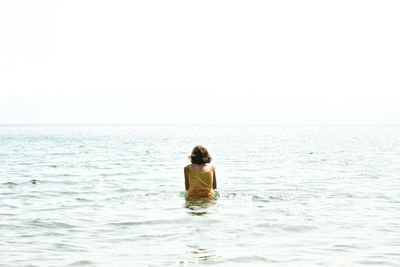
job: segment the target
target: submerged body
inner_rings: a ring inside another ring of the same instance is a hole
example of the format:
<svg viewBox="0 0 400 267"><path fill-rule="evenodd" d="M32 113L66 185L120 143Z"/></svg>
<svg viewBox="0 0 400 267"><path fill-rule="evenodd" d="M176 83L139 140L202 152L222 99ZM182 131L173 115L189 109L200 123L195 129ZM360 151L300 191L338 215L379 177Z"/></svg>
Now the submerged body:
<svg viewBox="0 0 400 267"><path fill-rule="evenodd" d="M187 194L188 198L205 198L214 199L215 197L216 181L215 172L215 168L211 164L207 163L208 164L191 164L185 167L184 171L185 175L185 189L187 190Z"/></svg>

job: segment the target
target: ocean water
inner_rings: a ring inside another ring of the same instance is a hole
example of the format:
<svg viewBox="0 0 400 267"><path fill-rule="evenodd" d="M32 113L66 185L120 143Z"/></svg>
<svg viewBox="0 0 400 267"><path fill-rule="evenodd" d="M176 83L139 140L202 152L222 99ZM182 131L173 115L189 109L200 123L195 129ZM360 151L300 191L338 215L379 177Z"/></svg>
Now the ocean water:
<svg viewBox="0 0 400 267"><path fill-rule="evenodd" d="M400 127L368 126L223 126L188 126L28 127L0 127L0 266L296 266L400 266ZM216 170L220 197L216 201L187 202L183 196L184 189L183 168L188 162L187 157L192 147L200 143L209 148Z"/></svg>

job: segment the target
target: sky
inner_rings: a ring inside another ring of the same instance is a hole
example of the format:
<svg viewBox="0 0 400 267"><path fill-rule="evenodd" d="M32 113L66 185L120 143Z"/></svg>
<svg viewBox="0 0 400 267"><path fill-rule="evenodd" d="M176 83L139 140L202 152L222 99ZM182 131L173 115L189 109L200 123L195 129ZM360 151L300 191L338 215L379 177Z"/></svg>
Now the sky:
<svg viewBox="0 0 400 267"><path fill-rule="evenodd" d="M62 124L66 123L135 124L171 123L186 124L208 123L215 124L321 123L334 124L400 124L400 1L363 1L308 1L239 1L233 0L173 1L70 0L28 1L0 1L0 124Z"/></svg>

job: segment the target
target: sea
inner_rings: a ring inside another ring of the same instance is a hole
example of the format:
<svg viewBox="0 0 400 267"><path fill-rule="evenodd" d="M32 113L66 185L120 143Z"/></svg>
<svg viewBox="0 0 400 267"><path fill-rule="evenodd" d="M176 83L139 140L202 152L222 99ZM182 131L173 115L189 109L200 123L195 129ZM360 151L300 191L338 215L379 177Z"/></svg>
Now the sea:
<svg viewBox="0 0 400 267"><path fill-rule="evenodd" d="M0 126L0 266L140 266L382 266L400 266L400 126L380 125L110 125L34 125L4 126ZM203 200L189 201L185 200L183 168L189 163L188 156L192 148L200 144L208 148L215 166L219 198L215 200Z"/></svg>

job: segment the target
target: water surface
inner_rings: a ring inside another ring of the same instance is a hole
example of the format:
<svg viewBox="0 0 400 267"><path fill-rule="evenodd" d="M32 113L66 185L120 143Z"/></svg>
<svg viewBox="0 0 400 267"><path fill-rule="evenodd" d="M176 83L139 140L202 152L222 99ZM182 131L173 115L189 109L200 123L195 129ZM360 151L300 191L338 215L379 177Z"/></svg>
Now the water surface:
<svg viewBox="0 0 400 267"><path fill-rule="evenodd" d="M230 266L400 266L400 127L324 127L320 126L264 127L257 126L195 127L171 126L71 127L0 127L0 266L188 266L197 265ZM188 162L186 157L193 146L201 143L209 148L216 166L220 198L215 201L187 202L184 198L183 168Z"/></svg>

